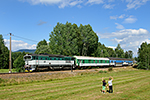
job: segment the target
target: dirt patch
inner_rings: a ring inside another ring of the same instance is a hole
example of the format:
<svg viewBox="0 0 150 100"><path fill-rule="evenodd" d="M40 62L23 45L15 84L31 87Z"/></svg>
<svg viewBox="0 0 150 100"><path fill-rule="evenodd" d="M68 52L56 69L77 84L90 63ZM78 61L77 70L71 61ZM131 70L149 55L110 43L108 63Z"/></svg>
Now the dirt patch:
<svg viewBox="0 0 150 100"><path fill-rule="evenodd" d="M116 94L119 94L124 92L116 92Z"/></svg>

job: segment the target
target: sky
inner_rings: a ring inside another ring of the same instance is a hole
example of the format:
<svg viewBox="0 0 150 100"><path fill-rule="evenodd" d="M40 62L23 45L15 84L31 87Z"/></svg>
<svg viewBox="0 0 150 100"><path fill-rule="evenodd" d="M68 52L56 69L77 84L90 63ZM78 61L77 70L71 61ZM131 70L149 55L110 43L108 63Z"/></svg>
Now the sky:
<svg viewBox="0 0 150 100"><path fill-rule="evenodd" d="M64 24L67 22L74 23L80 26L80 24L85 25L90 24L95 32L98 36L101 43L108 47L115 48L119 43L124 51L132 50L134 52L134 56L137 56L137 52L140 45L144 42L150 43L150 0L0 0L0 34L2 34L6 45L9 49L9 37L10 39L9 33L12 33L12 51L16 51L20 49L35 49L38 42L44 39L49 43L49 35L58 22Z"/></svg>

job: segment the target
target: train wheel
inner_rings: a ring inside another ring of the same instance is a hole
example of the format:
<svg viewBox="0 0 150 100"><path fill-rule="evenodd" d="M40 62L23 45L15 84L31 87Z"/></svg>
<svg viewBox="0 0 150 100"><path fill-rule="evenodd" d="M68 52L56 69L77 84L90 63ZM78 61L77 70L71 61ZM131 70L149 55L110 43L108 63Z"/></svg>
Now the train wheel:
<svg viewBox="0 0 150 100"><path fill-rule="evenodd" d="M35 69L36 72L40 70L39 69L37 65Z"/></svg>

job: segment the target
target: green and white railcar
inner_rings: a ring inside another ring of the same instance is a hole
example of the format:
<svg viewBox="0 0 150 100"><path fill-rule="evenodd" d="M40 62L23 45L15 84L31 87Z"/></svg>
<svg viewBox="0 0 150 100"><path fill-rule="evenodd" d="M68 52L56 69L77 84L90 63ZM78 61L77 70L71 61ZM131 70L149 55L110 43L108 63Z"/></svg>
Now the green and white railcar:
<svg viewBox="0 0 150 100"><path fill-rule="evenodd" d="M76 66L81 67L85 67L92 66L90 67L94 66L97 67L95 66L100 66L98 67L103 66L109 66L109 59L107 58L93 57L79 56L75 56L74 55L75 59Z"/></svg>
<svg viewBox="0 0 150 100"><path fill-rule="evenodd" d="M48 67L50 69L60 69L71 68L71 67L75 68L74 62L74 58L69 56L58 55L48 54L28 54L24 56L25 66L25 68L30 70L32 71L36 70L41 67Z"/></svg>

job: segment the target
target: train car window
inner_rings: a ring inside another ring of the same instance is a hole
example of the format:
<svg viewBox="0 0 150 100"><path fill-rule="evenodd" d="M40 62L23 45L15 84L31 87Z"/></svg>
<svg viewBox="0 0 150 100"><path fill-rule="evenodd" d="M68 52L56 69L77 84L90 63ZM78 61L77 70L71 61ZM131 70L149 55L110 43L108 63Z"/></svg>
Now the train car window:
<svg viewBox="0 0 150 100"><path fill-rule="evenodd" d="M24 59L31 59L31 57L29 56L25 56Z"/></svg>
<svg viewBox="0 0 150 100"><path fill-rule="evenodd" d="M100 63L102 63L102 60L100 60Z"/></svg>
<svg viewBox="0 0 150 100"><path fill-rule="evenodd" d="M71 58L71 60L74 60L74 58Z"/></svg>
<svg viewBox="0 0 150 100"><path fill-rule="evenodd" d="M97 63L99 63L99 60L97 60Z"/></svg>
<svg viewBox="0 0 150 100"><path fill-rule="evenodd" d="M81 60L79 60L79 63L81 63Z"/></svg>
<svg viewBox="0 0 150 100"><path fill-rule="evenodd" d="M65 58L66 60L70 60L70 58Z"/></svg>
<svg viewBox="0 0 150 100"><path fill-rule="evenodd" d="M110 62L113 63L113 61Z"/></svg>
<svg viewBox="0 0 150 100"><path fill-rule="evenodd" d="M85 60L83 60L83 63L85 63Z"/></svg>
<svg viewBox="0 0 150 100"><path fill-rule="evenodd" d="M95 64L95 59L94 62Z"/></svg>
<svg viewBox="0 0 150 100"><path fill-rule="evenodd" d="M106 63L107 63L106 59L105 62Z"/></svg>
<svg viewBox="0 0 150 100"><path fill-rule="evenodd" d="M47 61L47 58L46 59Z"/></svg>
<svg viewBox="0 0 150 100"><path fill-rule="evenodd" d="M57 59L60 60L60 58Z"/></svg>
<svg viewBox="0 0 150 100"><path fill-rule="evenodd" d="M33 56L33 60L35 60L35 56Z"/></svg>
<svg viewBox="0 0 150 100"><path fill-rule="evenodd" d="M56 58L53 59L56 60Z"/></svg>
<svg viewBox="0 0 150 100"><path fill-rule="evenodd" d="M38 57L36 55L36 60L38 60Z"/></svg>
<svg viewBox="0 0 150 100"><path fill-rule="evenodd" d="M42 61L42 58L41 59Z"/></svg>

